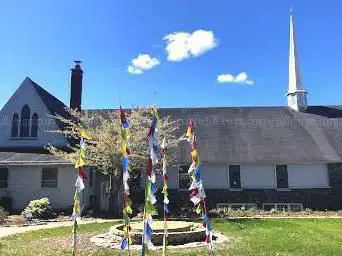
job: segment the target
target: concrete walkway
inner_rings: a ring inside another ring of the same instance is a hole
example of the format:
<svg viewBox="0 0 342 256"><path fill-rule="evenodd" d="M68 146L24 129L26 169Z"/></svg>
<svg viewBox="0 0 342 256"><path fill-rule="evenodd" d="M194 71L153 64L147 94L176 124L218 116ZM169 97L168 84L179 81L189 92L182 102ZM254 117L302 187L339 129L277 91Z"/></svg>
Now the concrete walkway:
<svg viewBox="0 0 342 256"><path fill-rule="evenodd" d="M40 225L25 226L19 227L21 226L15 227L16 226L6 227L1 227L0 225L0 238L15 234L22 233L29 231L54 228L67 226L71 226L73 225L73 221L64 221L62 222L47 222L46 224ZM90 220L82 220L78 223L81 224L98 223L102 223L116 221L115 219L94 219Z"/></svg>

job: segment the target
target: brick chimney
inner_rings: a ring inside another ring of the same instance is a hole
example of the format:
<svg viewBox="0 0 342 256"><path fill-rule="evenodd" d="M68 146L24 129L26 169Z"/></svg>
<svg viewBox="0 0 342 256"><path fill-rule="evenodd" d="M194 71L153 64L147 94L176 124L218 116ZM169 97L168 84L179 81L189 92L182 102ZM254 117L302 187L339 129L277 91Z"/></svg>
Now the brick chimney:
<svg viewBox="0 0 342 256"><path fill-rule="evenodd" d="M82 89L82 85L83 71L81 68L81 61L73 61L75 62L75 66L72 70L71 79L71 90L70 103L70 107L71 109L75 109L79 111L81 111Z"/></svg>

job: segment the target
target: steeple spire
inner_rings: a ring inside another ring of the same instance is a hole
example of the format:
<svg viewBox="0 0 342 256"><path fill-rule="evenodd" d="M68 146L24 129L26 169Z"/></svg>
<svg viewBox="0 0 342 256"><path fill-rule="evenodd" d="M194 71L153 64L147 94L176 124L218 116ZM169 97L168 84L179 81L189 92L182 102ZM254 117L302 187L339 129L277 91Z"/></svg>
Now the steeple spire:
<svg viewBox="0 0 342 256"><path fill-rule="evenodd" d="M306 96L307 92L305 91L303 87L298 56L297 53L295 37L293 17L292 10L291 6L290 13L290 32L289 55L289 85L287 97L288 97L288 106L293 109L297 111L305 111L307 108L307 101Z"/></svg>

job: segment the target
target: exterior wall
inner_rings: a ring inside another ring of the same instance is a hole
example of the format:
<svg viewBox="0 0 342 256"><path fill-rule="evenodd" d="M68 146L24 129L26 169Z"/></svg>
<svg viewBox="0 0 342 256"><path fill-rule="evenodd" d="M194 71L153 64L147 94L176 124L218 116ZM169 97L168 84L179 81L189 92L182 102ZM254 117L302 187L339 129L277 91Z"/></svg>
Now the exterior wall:
<svg viewBox="0 0 342 256"><path fill-rule="evenodd" d="M49 131L55 131L59 129L53 117L49 116L50 114L48 110L32 85L30 79L25 79L21 85L6 104L0 112L0 143L1 147L15 147L42 147L48 145L49 143L56 146L64 146L67 142L63 136L48 132ZM30 108L30 114L32 118L33 113L37 113L39 118L38 123L38 134L37 138L27 137L29 138L11 138L12 120L14 112L19 114L19 124L20 122L20 117L21 109L26 103Z"/></svg>
<svg viewBox="0 0 342 256"><path fill-rule="evenodd" d="M41 184L42 167L9 167L9 186L8 188L9 194L12 199L12 210L22 210L31 200L38 199L45 197L48 197L54 209L65 209L67 208L72 209L75 177L75 171L74 167L58 167L58 175L57 188L42 188ZM87 194L86 190L83 194Z"/></svg>
<svg viewBox="0 0 342 256"><path fill-rule="evenodd" d="M171 189L178 189L178 168L176 167L172 167L168 168L168 176L169 178L168 183L168 187ZM146 178L145 171L141 171L140 176L140 188L143 189L145 188ZM159 188L163 186L162 173L158 171L156 173L156 181L157 185Z"/></svg>
<svg viewBox="0 0 342 256"><path fill-rule="evenodd" d="M329 188L329 182L327 165L323 164L306 164L298 165L288 164L288 176L289 188ZM271 164L248 164L240 166L241 188L244 189L276 189L276 180L275 165ZM201 165L201 175L206 189L229 189L229 165ZM168 169L169 181L169 187L172 188L178 189L178 167L173 167ZM159 175L157 175L157 185L161 184ZM143 188L145 176L143 174L141 182Z"/></svg>
<svg viewBox="0 0 342 256"><path fill-rule="evenodd" d="M287 190L276 190L275 165L241 165L241 177L242 187L241 191L229 190L228 170L228 166L222 166L210 167L203 165L201 171L208 200L208 204L210 208L215 208L217 203L256 203L260 209L263 203L302 203L305 208L318 209L322 210L327 209L335 210L342 209L342 162L337 164L319 165L315 164L307 165L288 165L288 179L290 188ZM174 186L178 185L178 174L177 181L174 180L177 172L177 167L168 172L173 176L169 180L169 188L170 210L174 211L181 207L194 207L189 199L189 191L179 190ZM134 197L134 204L143 203L144 196L143 192ZM157 191L158 202L162 202L162 196ZM214 187L216 180L218 185Z"/></svg>
<svg viewBox="0 0 342 256"><path fill-rule="evenodd" d="M201 176L204 181L205 187L209 189L216 188L214 189L223 188L228 188L229 181L228 176L228 166L226 165L220 165L216 166L212 165L208 165L204 166L203 164L203 166L200 171L201 171Z"/></svg>
<svg viewBox="0 0 342 256"><path fill-rule="evenodd" d="M242 188L247 189L256 189L261 188L268 189L272 189L276 188L276 182L274 166L272 165L242 165L240 170L241 176L241 182Z"/></svg>
<svg viewBox="0 0 342 256"><path fill-rule="evenodd" d="M290 188L325 188L329 187L329 179L328 174L327 165L311 165L307 166L301 165L288 165L288 180Z"/></svg>

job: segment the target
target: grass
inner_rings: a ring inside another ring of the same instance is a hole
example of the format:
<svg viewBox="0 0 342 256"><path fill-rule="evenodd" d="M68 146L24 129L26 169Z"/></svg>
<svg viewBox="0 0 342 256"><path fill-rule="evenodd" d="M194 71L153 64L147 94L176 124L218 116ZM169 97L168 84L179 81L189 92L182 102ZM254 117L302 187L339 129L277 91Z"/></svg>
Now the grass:
<svg viewBox="0 0 342 256"><path fill-rule="evenodd" d="M217 246L215 255L254 256L264 256L268 255L277 256L336 255L342 255L342 220L338 219L274 219L260 220L247 219L243 220L217 220L213 222L214 229L218 230L230 237L230 242L224 245ZM3 256L53 256L62 256L71 255L70 251L71 245L71 227L62 227L53 229L36 231L19 234L0 239L0 255ZM78 255L87 256L127 255L127 253L114 252L106 249L101 249L97 248L88 241L92 235L108 232L109 227L116 223L102 223L100 224L86 224L80 226L81 239L79 242L79 251ZM183 255L208 255L207 250L203 249L190 249L179 251L170 251L168 255L182 256ZM160 251L153 253L153 255L161 255ZM137 251L133 255L140 255Z"/></svg>

